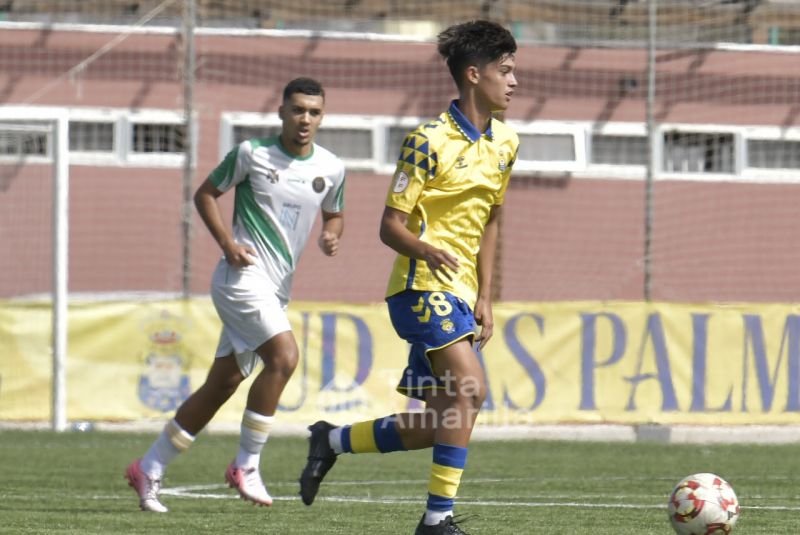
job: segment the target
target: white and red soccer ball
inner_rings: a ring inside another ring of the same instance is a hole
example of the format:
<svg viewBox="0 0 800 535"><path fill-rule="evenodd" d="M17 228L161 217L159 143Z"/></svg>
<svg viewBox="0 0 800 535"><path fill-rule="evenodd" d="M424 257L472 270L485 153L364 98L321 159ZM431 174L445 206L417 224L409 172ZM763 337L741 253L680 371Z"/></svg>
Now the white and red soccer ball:
<svg viewBox="0 0 800 535"><path fill-rule="evenodd" d="M719 476L709 473L698 473L687 477L680 481L671 493L668 505L669 519L675 531L680 535L726 535L731 533L740 513L740 508L737 497L731 485Z"/></svg>

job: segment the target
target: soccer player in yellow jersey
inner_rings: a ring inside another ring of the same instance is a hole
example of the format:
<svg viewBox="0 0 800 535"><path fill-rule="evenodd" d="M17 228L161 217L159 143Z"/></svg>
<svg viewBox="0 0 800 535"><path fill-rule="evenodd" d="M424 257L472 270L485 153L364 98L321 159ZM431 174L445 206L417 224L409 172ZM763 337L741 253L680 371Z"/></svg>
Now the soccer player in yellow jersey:
<svg viewBox="0 0 800 535"><path fill-rule="evenodd" d="M309 506L313 501L320 483L340 453L389 452L433 447L433 460L428 487L427 509L417 525L415 535L464 534L453 518L453 503L466 461L468 445L474 422L486 396L485 375L472 344L482 349L492 335L491 285L498 230L498 219L518 145L518 135L492 115L506 109L517 84L514 74L516 43L512 35L500 25L486 21L473 21L450 27L438 36L438 47L458 87L459 97L436 119L417 128L405 138L380 225L381 240L398 253L388 284L387 301L391 319L397 333L411 344L408 364L397 390L425 402L425 412L405 413L340 427L321 421L311 426L308 462L300 478L302 500Z"/></svg>

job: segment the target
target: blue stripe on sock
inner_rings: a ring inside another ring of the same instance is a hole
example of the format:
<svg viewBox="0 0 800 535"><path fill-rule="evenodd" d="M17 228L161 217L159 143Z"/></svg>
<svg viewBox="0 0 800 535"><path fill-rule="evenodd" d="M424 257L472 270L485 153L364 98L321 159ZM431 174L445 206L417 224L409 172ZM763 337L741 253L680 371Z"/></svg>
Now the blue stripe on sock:
<svg viewBox="0 0 800 535"><path fill-rule="evenodd" d="M467 453L467 448L442 444L435 444L433 448L433 462L442 466L446 466L460 469L464 469L466 463Z"/></svg>
<svg viewBox="0 0 800 535"><path fill-rule="evenodd" d="M454 498L447 498L429 493L427 501L427 509L433 511L439 511L444 512L452 510L454 506Z"/></svg>
<svg viewBox="0 0 800 535"><path fill-rule="evenodd" d="M381 453L385 453L397 451L405 451L406 449L403 445L395 424L396 420L396 414L382 418L376 419L373 424L373 430L376 446Z"/></svg>
<svg viewBox="0 0 800 535"><path fill-rule="evenodd" d="M342 427L341 437L341 441L343 452L348 453L352 453L352 448L351 444L350 435L351 425L346 425Z"/></svg>

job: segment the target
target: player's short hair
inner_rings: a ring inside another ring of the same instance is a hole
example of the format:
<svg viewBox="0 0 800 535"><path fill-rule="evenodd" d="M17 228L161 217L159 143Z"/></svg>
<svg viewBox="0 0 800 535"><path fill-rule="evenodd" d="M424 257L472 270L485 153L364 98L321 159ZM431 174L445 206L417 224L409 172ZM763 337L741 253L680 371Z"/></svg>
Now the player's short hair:
<svg viewBox="0 0 800 535"><path fill-rule="evenodd" d="M451 26L443 31L438 36L438 52L445 59L450 72L457 85L461 85L463 72L469 65L475 65L480 67L516 52L517 44L512 34L504 27L497 23L485 20L476 20Z"/></svg>
<svg viewBox="0 0 800 535"><path fill-rule="evenodd" d="M289 100L294 93L300 93L312 96L321 96L324 101L325 95L324 90L320 82L308 77L299 77L290 81L285 87L283 91L283 101Z"/></svg>

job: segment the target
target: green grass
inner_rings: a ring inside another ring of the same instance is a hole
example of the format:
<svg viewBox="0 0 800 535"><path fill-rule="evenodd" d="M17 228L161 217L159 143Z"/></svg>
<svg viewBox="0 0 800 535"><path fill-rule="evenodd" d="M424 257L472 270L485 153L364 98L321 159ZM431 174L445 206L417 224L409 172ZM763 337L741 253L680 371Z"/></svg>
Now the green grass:
<svg viewBox="0 0 800 535"><path fill-rule="evenodd" d="M245 533L292 534L411 534L423 510L431 453L427 451L379 455L343 456L329 475L313 507L305 507L299 500L296 480L304 463L307 442L300 438L272 437L262 457L262 474L276 501L271 508L256 507L237 500L233 491L222 485L224 468L237 450L236 436L202 434L189 451L171 464L162 499L172 511L164 515L140 513L136 497L121 476L128 462L145 452L154 435L94 432L57 434L48 432L2 431L0 435L0 533L150 534ZM471 516L463 528L474 535L521 534L672 534L666 518L666 497L675 483L687 474L710 470L728 479L737 491L743 510L735 534L798 534L797 514L800 509L800 457L797 446L624 444L529 441L473 442L461 487L456 511Z"/></svg>

